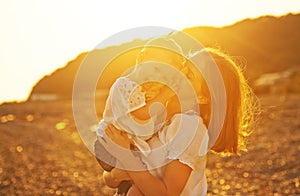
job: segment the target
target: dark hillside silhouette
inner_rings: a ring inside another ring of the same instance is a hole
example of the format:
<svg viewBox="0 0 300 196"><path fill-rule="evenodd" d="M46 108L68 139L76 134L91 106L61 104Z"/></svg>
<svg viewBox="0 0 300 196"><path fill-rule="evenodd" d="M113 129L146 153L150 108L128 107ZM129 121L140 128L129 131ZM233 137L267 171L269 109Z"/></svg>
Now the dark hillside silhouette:
<svg viewBox="0 0 300 196"><path fill-rule="evenodd" d="M198 27L186 28L183 31L191 35L201 42L204 46L211 47L217 47L233 56L236 56L236 60L240 62L245 68L245 73L251 84L264 73L275 72L280 72L295 68L299 68L300 64L300 36L299 32L300 26L300 14L295 15L289 14L281 17L276 17L266 16L255 19L248 19L237 23L233 25L221 28L205 27ZM44 77L34 86L29 99L31 99L33 94L55 94L60 98L71 98L74 79L79 66L87 53L86 52L79 55L78 57L66 64L66 66L55 71L50 75ZM141 40L136 40L117 46L113 46L93 51L92 54L94 59L95 66L101 62L101 57L108 55L112 51L118 50L121 51L125 48L137 42L144 42ZM123 62L116 62L121 69L112 69L108 70L108 76L118 75L134 62L133 58L126 57ZM104 79L105 81L104 88L108 87L114 77L108 77Z"/></svg>

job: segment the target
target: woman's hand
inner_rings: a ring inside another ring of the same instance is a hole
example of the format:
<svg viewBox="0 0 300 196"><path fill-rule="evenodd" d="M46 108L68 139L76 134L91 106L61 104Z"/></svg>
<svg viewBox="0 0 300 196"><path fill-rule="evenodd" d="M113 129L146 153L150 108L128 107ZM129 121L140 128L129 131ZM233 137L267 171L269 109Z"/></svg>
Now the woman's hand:
<svg viewBox="0 0 300 196"><path fill-rule="evenodd" d="M108 125L107 129L105 131L106 135L115 143L120 146L127 149L130 149L131 140L128 137L126 133L126 132L120 130L116 128L112 125Z"/></svg>
<svg viewBox="0 0 300 196"><path fill-rule="evenodd" d="M165 166L164 170L164 174L163 179L157 178L147 171L138 171L140 172L132 171L128 171L129 176L133 181L135 185L144 195L154 196L161 195L166 195L179 196L183 190L190 176L192 169L188 166L182 163L178 160L173 160Z"/></svg>

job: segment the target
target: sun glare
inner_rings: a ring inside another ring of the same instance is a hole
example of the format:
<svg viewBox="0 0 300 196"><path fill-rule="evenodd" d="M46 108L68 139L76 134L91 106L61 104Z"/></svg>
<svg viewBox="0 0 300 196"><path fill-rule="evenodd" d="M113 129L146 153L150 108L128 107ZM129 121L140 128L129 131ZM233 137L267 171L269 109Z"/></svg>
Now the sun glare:
<svg viewBox="0 0 300 196"><path fill-rule="evenodd" d="M80 1L66 0L62 2L54 1L42 1L30 0L22 2L8 1L9 0L0 2L0 20L1 24L0 49L0 63L1 69L0 76L1 80L0 87L2 93L0 93L0 103L4 101L18 100L22 100L26 99L33 85L45 75L50 73L59 67L63 66L82 52L91 50L107 37L124 30L142 26L161 26L178 30L195 26L213 26L220 27L232 24L246 18L252 18L264 15L280 15L292 12L299 12L299 1L291 0L284 1L276 0L272 1L268 0L236 1L237 0L217 1L218 0L204 1L191 0L174 2L155 0L144 4L136 0L130 1L120 1L118 5L113 1Z"/></svg>

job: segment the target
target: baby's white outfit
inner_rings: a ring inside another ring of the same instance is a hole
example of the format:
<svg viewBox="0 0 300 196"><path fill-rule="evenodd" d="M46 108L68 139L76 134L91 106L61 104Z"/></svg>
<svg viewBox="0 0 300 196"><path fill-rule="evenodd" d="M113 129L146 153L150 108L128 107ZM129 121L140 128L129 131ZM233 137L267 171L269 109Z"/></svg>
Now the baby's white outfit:
<svg viewBox="0 0 300 196"><path fill-rule="evenodd" d="M161 111L151 115L151 119L144 124L140 125L133 120L129 113L146 105L144 96L138 84L126 77L120 77L113 85L110 90L110 94L106 103L106 107L101 121L97 130L97 135L102 137L105 129L108 124L112 124L118 128L127 132L141 152L143 153L142 160L146 165L151 174L158 178L163 178L164 169L166 164L173 160L178 160L182 163L188 165L192 170L189 178L181 194L183 196L195 196L206 195L207 189L207 185L205 173L206 161L206 154L208 150L208 141L209 139L207 129L198 113L192 110L186 111L184 113L176 114L168 121L162 121L164 115Z"/></svg>

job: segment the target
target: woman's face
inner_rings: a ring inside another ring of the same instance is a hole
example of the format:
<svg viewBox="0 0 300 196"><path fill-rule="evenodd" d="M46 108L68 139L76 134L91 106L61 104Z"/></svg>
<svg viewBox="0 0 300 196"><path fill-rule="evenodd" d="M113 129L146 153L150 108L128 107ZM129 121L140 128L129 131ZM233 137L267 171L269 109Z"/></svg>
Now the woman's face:
<svg viewBox="0 0 300 196"><path fill-rule="evenodd" d="M141 63L149 61L156 61L161 63L165 63L172 66L177 69L182 71L186 67L190 68L189 69L187 76L190 82L191 82L196 93L199 97L207 97L209 100L209 93L205 80L202 75L200 71L193 65L188 60L184 65L184 58L180 55L167 49L159 48L154 48L148 47L150 48L144 48L140 54L138 63ZM155 66L152 67L148 66L150 67L143 70L139 73L139 77L145 73L156 73L161 72L162 68L155 70Z"/></svg>

